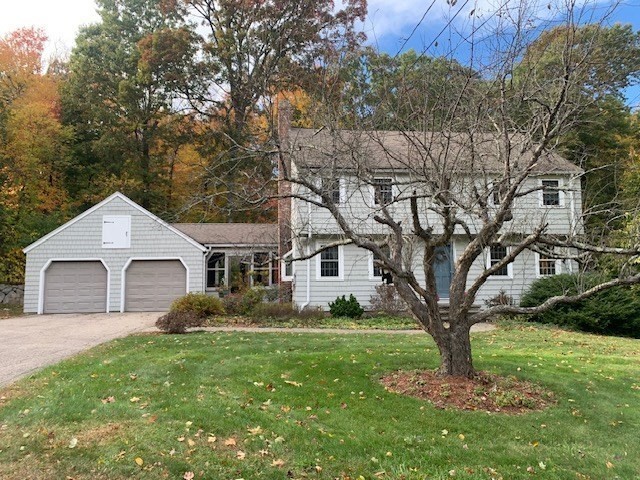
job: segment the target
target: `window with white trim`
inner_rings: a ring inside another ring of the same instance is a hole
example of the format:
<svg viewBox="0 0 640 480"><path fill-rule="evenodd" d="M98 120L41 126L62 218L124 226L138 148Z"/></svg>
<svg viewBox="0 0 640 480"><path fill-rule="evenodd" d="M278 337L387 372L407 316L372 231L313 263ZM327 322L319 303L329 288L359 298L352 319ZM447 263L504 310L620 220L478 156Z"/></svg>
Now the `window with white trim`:
<svg viewBox="0 0 640 480"><path fill-rule="evenodd" d="M376 205L387 205L391 203L393 199L392 184L392 179L388 178L377 178L373 180L374 192L374 200Z"/></svg>
<svg viewBox="0 0 640 480"><path fill-rule="evenodd" d="M318 250L322 250L316 255L316 280L343 280L344 270L344 261L343 246L333 246L326 249L326 245L318 244L317 246Z"/></svg>
<svg viewBox="0 0 640 480"><path fill-rule="evenodd" d="M225 254L221 252L213 252L210 256L207 262L207 281L206 288L217 288L223 286L225 283Z"/></svg>
<svg viewBox="0 0 640 480"><path fill-rule="evenodd" d="M341 203L340 178L322 178L322 189L324 193L326 193L334 204L338 204Z"/></svg>
<svg viewBox="0 0 640 480"><path fill-rule="evenodd" d="M495 206L497 206L501 204L501 197L500 184L498 181L494 181L491 187L492 188L491 195L491 204Z"/></svg>
<svg viewBox="0 0 640 480"><path fill-rule="evenodd" d="M270 252L256 252L253 256L253 286L258 285L269 286L277 283L277 265L273 258L275 256Z"/></svg>
<svg viewBox="0 0 640 480"><path fill-rule="evenodd" d="M320 257L320 277L339 277L340 273L339 264L339 250L338 246L334 246L326 249L321 252Z"/></svg>
<svg viewBox="0 0 640 480"><path fill-rule="evenodd" d="M370 277L373 279L382 279L385 272L382 266L376 265L376 261L380 258L372 252L370 252L371 257L371 261L370 266L371 264ZM383 245L381 248L386 256L389 256L390 252L390 249L388 245Z"/></svg>
<svg viewBox="0 0 640 480"><path fill-rule="evenodd" d="M550 276L555 275L560 273L559 263L558 259L552 257L547 255L541 254L537 254L537 270L538 276Z"/></svg>
<svg viewBox="0 0 640 480"><path fill-rule="evenodd" d="M542 193L542 202L541 202L543 206L562 206L562 197L560 189L560 181L551 179L541 179Z"/></svg>
<svg viewBox="0 0 640 480"><path fill-rule="evenodd" d="M492 267L503 260L507 256L509 247L496 243L489 246L489 254L487 260L487 269ZM492 276L497 277L511 277L511 272L512 264L510 263L503 266L492 274Z"/></svg>
<svg viewBox="0 0 640 480"><path fill-rule="evenodd" d="M289 281L293 280L294 271L292 258L293 256L293 250L290 251L283 255L281 263L281 278L285 281Z"/></svg>

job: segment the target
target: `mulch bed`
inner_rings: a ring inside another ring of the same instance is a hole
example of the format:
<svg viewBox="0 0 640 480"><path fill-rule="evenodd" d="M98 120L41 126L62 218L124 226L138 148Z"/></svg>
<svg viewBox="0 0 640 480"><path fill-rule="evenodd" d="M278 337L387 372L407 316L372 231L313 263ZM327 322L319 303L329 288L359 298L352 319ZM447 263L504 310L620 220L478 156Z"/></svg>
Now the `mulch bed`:
<svg viewBox="0 0 640 480"><path fill-rule="evenodd" d="M381 378L381 382L388 391L430 401L437 408L449 408L463 410L483 411L510 414L520 414L533 411L539 411L544 409L555 402L553 393L529 382L519 380L514 377L502 377L479 371L473 379L458 377L447 377L439 376L433 371L399 371L388 374Z"/></svg>

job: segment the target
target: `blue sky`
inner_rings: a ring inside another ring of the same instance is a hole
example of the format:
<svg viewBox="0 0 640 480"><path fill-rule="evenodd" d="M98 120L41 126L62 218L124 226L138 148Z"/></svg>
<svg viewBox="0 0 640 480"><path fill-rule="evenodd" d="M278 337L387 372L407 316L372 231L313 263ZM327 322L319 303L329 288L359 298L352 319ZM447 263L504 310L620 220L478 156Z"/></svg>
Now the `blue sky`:
<svg viewBox="0 0 640 480"><path fill-rule="evenodd" d="M496 5L503 7L519 4L518 0L447 0L409 0L369 0L369 15L363 27L369 37L369 42L380 50L393 54L402 49L413 48L421 52L425 45L433 44L435 37L442 32L438 39L440 51L452 43L457 45L456 33L469 31L471 18L477 21L490 17L499 9ZM44 28L50 38L48 52L58 54L68 52L72 47L79 26L98 21L94 0L23 0L19 2L5 2L0 17L0 35L24 26L34 26ZM640 30L640 0L629 0L620 3L608 21L612 23L630 23L636 31ZM537 4L539 16L544 21L550 20L557 11L555 6L550 10L547 6L562 0L525 0L535 9ZM634 107L640 107L640 85L626 91L628 104ZM600 13L608 10L612 4L609 0L592 3ZM443 30L447 18L452 16L459 12L452 24L455 30ZM576 0L580 5L590 0ZM437 53L438 49L432 46L432 51ZM475 15L469 15L473 9Z"/></svg>

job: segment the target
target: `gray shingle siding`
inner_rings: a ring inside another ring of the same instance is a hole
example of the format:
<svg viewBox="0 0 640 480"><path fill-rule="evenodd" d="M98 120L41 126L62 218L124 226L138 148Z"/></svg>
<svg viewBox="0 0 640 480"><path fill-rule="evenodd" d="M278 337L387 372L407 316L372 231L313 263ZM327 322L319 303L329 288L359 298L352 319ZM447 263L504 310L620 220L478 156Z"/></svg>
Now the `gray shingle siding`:
<svg viewBox="0 0 640 480"><path fill-rule="evenodd" d="M133 207L117 195L108 202L28 251L26 262L24 312L38 312L38 302L40 283L40 274L44 266L52 259L102 259L110 271L109 311L114 312L120 311L122 270L130 258L181 258L188 268L189 291L203 291L204 254L198 247L141 211ZM131 247L123 249L112 249L102 248L102 215L131 215Z"/></svg>
<svg viewBox="0 0 640 480"><path fill-rule="evenodd" d="M335 300L338 296L353 294L364 308L370 308L370 299L375 293L375 286L381 284L380 279L370 279L370 252L353 245L345 245L344 250L344 279L318 280L316 276L316 256L310 260L311 279L310 292L310 306L328 310L328 303ZM530 285L536 278L536 258L533 252L525 251L518 255L512 265L512 277L491 276L481 288L476 299L476 304L484 307L486 301L492 299L503 290L517 302ZM295 262L294 270L295 274L294 278L295 284L293 301L299 307L305 304L307 299L307 283L306 260ZM486 250L474 263L469 274L468 288L485 268L488 252ZM420 264L420 247L414 249L414 273L419 282L424 283L424 276ZM454 243L453 250L454 259L461 254L467 243L463 238L457 238ZM568 271L569 266L564 262L560 271ZM301 252L295 252L295 256L301 256Z"/></svg>

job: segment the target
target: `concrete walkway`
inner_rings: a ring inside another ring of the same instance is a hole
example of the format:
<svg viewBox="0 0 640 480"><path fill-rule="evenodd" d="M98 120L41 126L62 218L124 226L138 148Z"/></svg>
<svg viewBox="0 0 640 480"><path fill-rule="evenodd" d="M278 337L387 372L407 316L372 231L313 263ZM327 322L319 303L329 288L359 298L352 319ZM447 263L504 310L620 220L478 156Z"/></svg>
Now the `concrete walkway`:
<svg viewBox="0 0 640 480"><path fill-rule="evenodd" d="M161 313L146 312L138 313L30 315L0 320L0 388L39 369L74 355L89 348L116 338L139 332L155 330L155 322Z"/></svg>
<svg viewBox="0 0 640 480"><path fill-rule="evenodd" d="M0 320L0 388L37 370L60 361L99 344L134 333L157 332L155 322L162 313L154 312L138 313L30 315ZM272 328L222 326L220 327L197 328L192 331L224 332L293 333L360 334L424 334L423 330L395 330L316 328ZM484 323L472 326L471 332L488 331L494 329L494 325Z"/></svg>

